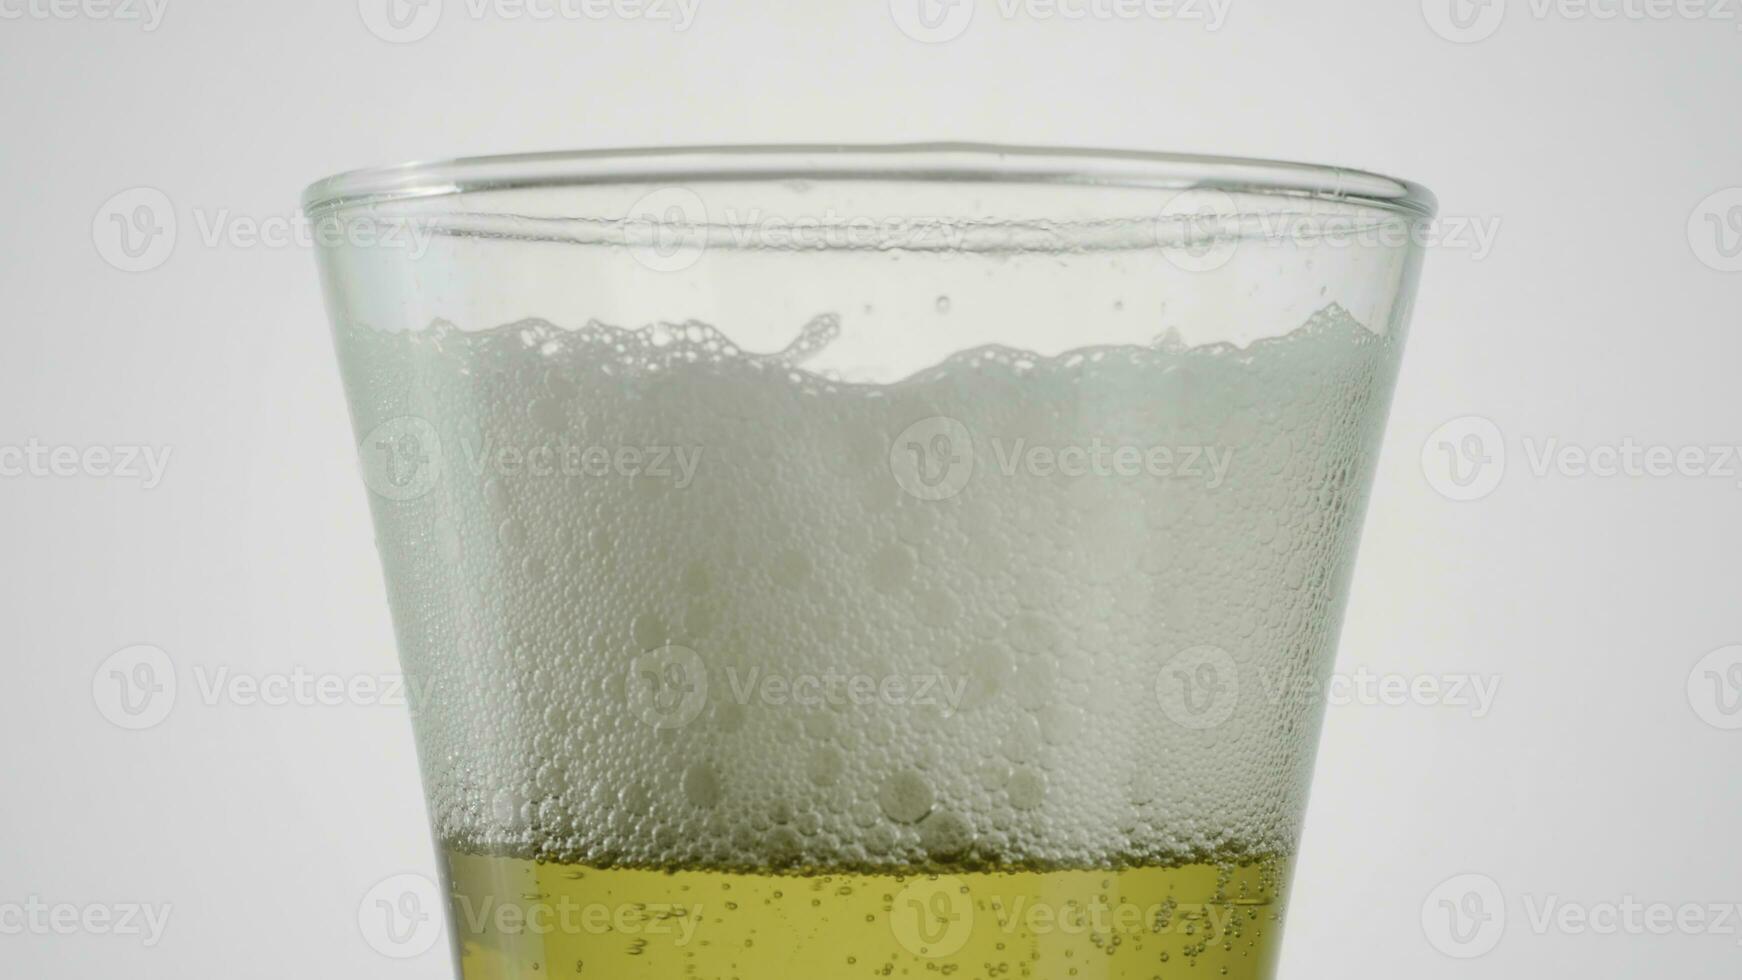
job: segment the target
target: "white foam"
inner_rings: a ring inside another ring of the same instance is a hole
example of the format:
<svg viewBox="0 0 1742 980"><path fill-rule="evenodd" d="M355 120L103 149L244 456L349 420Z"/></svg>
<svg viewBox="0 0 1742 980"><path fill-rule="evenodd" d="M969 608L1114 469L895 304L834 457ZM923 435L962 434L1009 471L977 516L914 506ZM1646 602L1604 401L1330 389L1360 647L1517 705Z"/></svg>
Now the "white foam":
<svg viewBox="0 0 1742 980"><path fill-rule="evenodd" d="M1320 711L1312 699L1276 696L1326 673L1397 347L1332 307L1289 335L1246 348L1100 348L1049 360L1005 349L969 351L898 385L840 384L796 366L843 327L831 317L816 320L783 356L750 356L701 324L630 330L523 322L476 334L443 325L408 333L342 329L342 357L360 431L414 415L439 437L439 479L420 497L373 497L404 662L434 697L417 711L420 748L438 834L455 846L590 863L903 866L941 860L1047 865L1176 860L1241 850L1287 852L1295 839ZM1030 448L1172 448L1176 471L1194 448L1224 454L1221 477L1200 453L1201 475L1103 471L1073 478L1030 468ZM794 704L808 680L836 704ZM967 477L943 463L970 444ZM526 473L524 460L549 458L558 473ZM625 447L641 450L639 475L623 464ZM667 476L645 472L663 446ZM519 471L497 452L520 450ZM695 464L684 483L680 448Z"/></svg>

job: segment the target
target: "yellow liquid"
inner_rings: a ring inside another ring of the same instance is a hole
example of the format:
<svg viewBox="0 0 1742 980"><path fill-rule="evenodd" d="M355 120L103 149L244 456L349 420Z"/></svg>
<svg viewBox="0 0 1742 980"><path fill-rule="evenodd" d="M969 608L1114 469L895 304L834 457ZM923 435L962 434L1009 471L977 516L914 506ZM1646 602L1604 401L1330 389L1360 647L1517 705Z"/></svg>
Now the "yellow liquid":
<svg viewBox="0 0 1742 980"><path fill-rule="evenodd" d="M604 869L448 851L453 919L465 980L674 980L827 980L838 977L920 977L1165 980L1190 977L1263 980L1272 976L1281 936L1281 901L1286 892L1287 860L1271 858L1236 864L1090 870L884 874Z"/></svg>

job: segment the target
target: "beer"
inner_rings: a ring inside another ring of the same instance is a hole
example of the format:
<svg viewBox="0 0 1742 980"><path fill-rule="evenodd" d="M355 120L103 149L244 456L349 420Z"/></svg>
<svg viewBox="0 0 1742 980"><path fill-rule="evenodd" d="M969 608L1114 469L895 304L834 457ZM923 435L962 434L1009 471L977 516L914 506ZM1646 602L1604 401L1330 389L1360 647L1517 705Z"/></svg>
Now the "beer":
<svg viewBox="0 0 1742 980"><path fill-rule="evenodd" d="M608 977L614 980L663 980L674 977L743 978L901 976L1142 978L1196 976L1251 980L1270 976L1279 943L1286 861L1274 858L1240 863L1045 871L939 870L907 873L730 871L701 869L605 869L449 852L446 857L462 968L466 980Z"/></svg>
<svg viewBox="0 0 1742 980"><path fill-rule="evenodd" d="M527 322L473 333L440 323L417 331L339 330L405 665L435 831L446 849L455 944L467 978L822 978L860 976L1269 977L1321 706L1271 692L1316 689L1328 666L1398 345L1330 305L1291 333L1245 346L1184 347L1175 339L1043 356L996 346L966 350L897 384L858 383L826 368L848 321L821 315L780 353L751 354L700 323L629 329Z"/></svg>

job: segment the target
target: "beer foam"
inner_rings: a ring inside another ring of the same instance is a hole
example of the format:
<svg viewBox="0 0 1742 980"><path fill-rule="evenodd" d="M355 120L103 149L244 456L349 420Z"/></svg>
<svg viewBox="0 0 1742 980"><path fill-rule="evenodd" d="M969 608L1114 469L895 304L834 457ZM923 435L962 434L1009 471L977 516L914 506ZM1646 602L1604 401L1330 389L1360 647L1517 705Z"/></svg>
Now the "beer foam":
<svg viewBox="0 0 1742 980"><path fill-rule="evenodd" d="M1290 334L1250 345L1087 348L1052 358L998 347L968 350L898 384L854 384L803 368L845 325L819 316L780 354L750 354L703 323L565 328L532 320L474 333L440 323L409 333L341 326L339 343L363 450L404 667L422 697L413 710L435 831L450 847L596 865L853 868L949 866L1090 867L1292 852L1321 715L1313 690L1327 676L1398 345L1331 305Z"/></svg>

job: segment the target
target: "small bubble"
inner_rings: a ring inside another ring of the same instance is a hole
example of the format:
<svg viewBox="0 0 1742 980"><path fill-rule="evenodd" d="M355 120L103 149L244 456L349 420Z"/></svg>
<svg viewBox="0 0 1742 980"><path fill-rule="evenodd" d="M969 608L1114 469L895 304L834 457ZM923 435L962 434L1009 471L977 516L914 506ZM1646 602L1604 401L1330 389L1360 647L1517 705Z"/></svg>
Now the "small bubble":
<svg viewBox="0 0 1742 980"><path fill-rule="evenodd" d="M945 860L959 857L969 849L973 841L973 830L965 819L950 811L939 811L928 816L920 825L921 843L934 859Z"/></svg>
<svg viewBox="0 0 1742 980"><path fill-rule="evenodd" d="M703 763L694 763L683 774L682 787L685 797L695 806L705 808L713 807L719 800L721 791L718 777L712 768Z"/></svg>
<svg viewBox="0 0 1742 980"><path fill-rule="evenodd" d="M883 812L890 820L900 823L914 823L926 816L934 805L934 795L930 786L920 774L912 770L904 770L887 780L883 785L879 794L879 803Z"/></svg>

